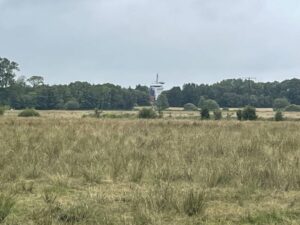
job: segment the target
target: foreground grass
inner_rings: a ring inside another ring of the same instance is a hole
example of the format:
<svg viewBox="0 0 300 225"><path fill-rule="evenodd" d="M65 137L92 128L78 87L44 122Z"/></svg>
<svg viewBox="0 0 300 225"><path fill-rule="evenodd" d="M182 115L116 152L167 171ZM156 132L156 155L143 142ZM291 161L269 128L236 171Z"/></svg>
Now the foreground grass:
<svg viewBox="0 0 300 225"><path fill-rule="evenodd" d="M40 119L0 118L0 223L13 225L22 224L137 224L273 224L300 224L300 142L299 123L284 122L280 123L265 122L207 121L167 121L72 119Z"/></svg>

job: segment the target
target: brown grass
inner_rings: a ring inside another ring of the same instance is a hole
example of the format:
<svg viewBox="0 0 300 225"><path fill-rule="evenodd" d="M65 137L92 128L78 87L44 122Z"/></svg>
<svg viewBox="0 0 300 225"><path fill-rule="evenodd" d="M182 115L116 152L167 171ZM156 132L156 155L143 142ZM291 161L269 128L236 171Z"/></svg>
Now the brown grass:
<svg viewBox="0 0 300 225"><path fill-rule="evenodd" d="M63 116L45 112L41 118L25 119L10 115L0 118L0 190L3 196L13 196L15 204L4 222L10 224L176 224L300 224L300 132L300 123L290 122L248 122L226 121L162 120L90 119L75 118L80 112L73 112L72 116Z"/></svg>

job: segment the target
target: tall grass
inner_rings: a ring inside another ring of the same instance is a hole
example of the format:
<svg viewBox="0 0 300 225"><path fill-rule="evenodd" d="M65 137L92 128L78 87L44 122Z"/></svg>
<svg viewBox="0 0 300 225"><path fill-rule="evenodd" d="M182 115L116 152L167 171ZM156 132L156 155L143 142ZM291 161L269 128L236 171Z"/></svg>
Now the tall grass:
<svg viewBox="0 0 300 225"><path fill-rule="evenodd" d="M265 205L285 212L276 216L276 221L291 221L296 225L300 220L300 215L296 214L300 206L291 202L300 198L300 124L289 122L256 122L216 121L120 120L98 120L90 118L80 119L41 119L0 118L0 191L11 191L19 183L16 200L16 214L10 217L11 207L4 207L3 213L11 222L22 221L22 224L42 223L57 224L94 224L98 221L107 221L102 224L188 224L211 224L223 224L215 221L227 221L227 224L240 224L254 220L267 221L271 220L260 218L265 214L269 216L271 212L259 213ZM44 213L49 220L39 220L38 213ZM101 215L91 210L100 208ZM45 188L50 189L52 193L44 192ZM250 210L252 216L247 216Z"/></svg>

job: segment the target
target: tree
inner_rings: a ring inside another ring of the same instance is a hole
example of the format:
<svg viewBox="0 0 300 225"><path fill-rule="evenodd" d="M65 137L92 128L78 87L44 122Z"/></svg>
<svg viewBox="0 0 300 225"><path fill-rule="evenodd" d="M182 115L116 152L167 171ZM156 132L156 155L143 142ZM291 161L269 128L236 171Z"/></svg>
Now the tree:
<svg viewBox="0 0 300 225"><path fill-rule="evenodd" d="M182 105L183 95L180 87L173 87L173 88L166 92L166 95L168 99L168 101L171 107L182 107Z"/></svg>
<svg viewBox="0 0 300 225"><path fill-rule="evenodd" d="M242 114L242 119L245 120L255 120L257 119L256 110L254 107L250 106L247 106L243 109Z"/></svg>
<svg viewBox="0 0 300 225"><path fill-rule="evenodd" d="M203 96L201 96L198 103L198 107L200 108L204 107L204 104L206 100Z"/></svg>
<svg viewBox="0 0 300 225"><path fill-rule="evenodd" d="M197 105L198 102L197 101L199 98L199 89L198 85L189 83L191 84L186 84L183 86L182 93L182 102L183 104L188 103L194 103L192 104Z"/></svg>
<svg viewBox="0 0 300 225"><path fill-rule="evenodd" d="M44 78L41 76L31 76L31 77L27 79L27 83L28 82L32 85L30 86L36 87L44 84Z"/></svg>
<svg viewBox="0 0 300 225"><path fill-rule="evenodd" d="M300 105L290 104L292 105L290 105L286 107L285 108L284 110L288 112L300 112Z"/></svg>
<svg viewBox="0 0 300 225"><path fill-rule="evenodd" d="M11 86L14 82L15 75L15 71L19 71L19 69L18 64L5 58L0 58L0 88L5 88Z"/></svg>
<svg viewBox="0 0 300 225"><path fill-rule="evenodd" d="M157 117L157 115L155 111L151 108L144 108L140 110L138 116L139 118L144 119L153 119Z"/></svg>
<svg viewBox="0 0 300 225"><path fill-rule="evenodd" d="M201 108L206 108L210 110L216 110L220 108L218 104L215 100L209 99L207 100L205 100L202 104Z"/></svg>
<svg viewBox="0 0 300 225"><path fill-rule="evenodd" d="M188 103L184 105L184 110L187 111L197 111L198 109L195 105L191 103Z"/></svg>
<svg viewBox="0 0 300 225"><path fill-rule="evenodd" d="M284 117L282 111L276 111L275 116L274 117L275 121L283 121L284 119Z"/></svg>
<svg viewBox="0 0 300 225"><path fill-rule="evenodd" d="M159 111L162 111L170 107L169 106L169 105L167 97L165 94L160 94L162 95L159 95L157 100L156 102L156 106Z"/></svg>
<svg viewBox="0 0 300 225"><path fill-rule="evenodd" d="M273 107L274 110L281 110L285 108L290 105L290 101L289 103L288 99L284 98L278 98L274 100Z"/></svg>
<svg viewBox="0 0 300 225"><path fill-rule="evenodd" d="M201 117L202 120L207 119L211 118L210 117L209 109L205 108L202 108L200 113Z"/></svg>

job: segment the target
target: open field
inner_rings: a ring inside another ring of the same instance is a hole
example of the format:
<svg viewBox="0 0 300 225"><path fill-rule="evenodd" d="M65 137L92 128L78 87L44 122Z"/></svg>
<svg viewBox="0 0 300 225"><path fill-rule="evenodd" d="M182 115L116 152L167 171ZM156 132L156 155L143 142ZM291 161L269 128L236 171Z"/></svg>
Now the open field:
<svg viewBox="0 0 300 225"><path fill-rule="evenodd" d="M39 112L43 117L48 118L80 118L85 115L93 113L93 110L80 110L76 111L56 110L44 110ZM183 108L170 108L164 112L164 117L172 119L194 119L200 116L199 111L184 111ZM270 108L257 108L257 114L260 119L273 119L275 112ZM132 111L103 111L103 114L120 115L133 115L133 116L137 115L138 111L140 107ZM232 108L227 111L223 111L223 118L227 118L228 113L231 119L236 119L236 114L237 108ZM300 112L284 112L285 118L291 119L300 120ZM6 111L6 117L16 117L20 110L14 110L10 111Z"/></svg>
<svg viewBox="0 0 300 225"><path fill-rule="evenodd" d="M0 118L0 223L14 225L38 224L42 225L71 224L102 224L118 225L167 224L182 225L207 224L212 225L235 224L300 224L300 122L258 122L175 120L119 120L79 118L79 112L73 112L75 116L64 116L45 111L41 118L17 118L9 112L6 116Z"/></svg>

